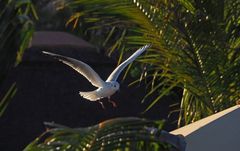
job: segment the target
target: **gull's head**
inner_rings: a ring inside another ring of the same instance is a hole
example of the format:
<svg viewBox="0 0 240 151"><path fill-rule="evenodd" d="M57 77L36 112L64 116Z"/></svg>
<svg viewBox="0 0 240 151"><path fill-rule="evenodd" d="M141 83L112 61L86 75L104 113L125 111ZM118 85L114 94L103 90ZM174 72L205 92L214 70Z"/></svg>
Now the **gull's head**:
<svg viewBox="0 0 240 151"><path fill-rule="evenodd" d="M110 84L113 89L117 91L118 89L119 91L120 86L118 82L114 81L111 81Z"/></svg>

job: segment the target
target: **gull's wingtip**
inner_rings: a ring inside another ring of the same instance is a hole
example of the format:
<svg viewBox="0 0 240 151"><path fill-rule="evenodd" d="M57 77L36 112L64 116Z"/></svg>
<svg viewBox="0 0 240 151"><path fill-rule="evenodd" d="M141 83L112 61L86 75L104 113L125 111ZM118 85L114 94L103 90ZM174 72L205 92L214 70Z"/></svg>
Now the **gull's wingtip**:
<svg viewBox="0 0 240 151"><path fill-rule="evenodd" d="M51 52L44 51L40 51L44 54L49 54Z"/></svg>
<svg viewBox="0 0 240 151"><path fill-rule="evenodd" d="M47 51L42 51L43 54L45 54L53 56L57 56L58 55Z"/></svg>
<svg viewBox="0 0 240 151"><path fill-rule="evenodd" d="M149 48L153 45L151 44L146 44L145 47L147 48Z"/></svg>
<svg viewBox="0 0 240 151"><path fill-rule="evenodd" d="M141 48L139 48L143 51L144 51L152 46L152 44L147 44L145 45Z"/></svg>
<svg viewBox="0 0 240 151"><path fill-rule="evenodd" d="M151 47L153 45L151 44L147 44L143 46L139 49L141 50L145 50Z"/></svg>

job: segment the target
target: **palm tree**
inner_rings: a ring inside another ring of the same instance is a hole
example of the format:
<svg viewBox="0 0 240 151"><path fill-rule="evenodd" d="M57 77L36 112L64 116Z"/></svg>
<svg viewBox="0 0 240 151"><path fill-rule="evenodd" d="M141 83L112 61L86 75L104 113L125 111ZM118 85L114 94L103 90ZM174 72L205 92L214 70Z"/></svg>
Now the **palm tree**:
<svg viewBox="0 0 240 151"><path fill-rule="evenodd" d="M29 16L37 18L36 13L32 4L30 0L23 1L11 0L5 0L0 2L0 42L1 40L0 49L0 65L1 63L0 70L0 86L1 86L7 75L9 71L17 65L21 60L24 51L28 46L28 44L32 36L34 30L32 21ZM16 92L16 83L13 83L5 95L0 97L3 97L0 103L0 116L2 115L8 104L10 100Z"/></svg>
<svg viewBox="0 0 240 151"><path fill-rule="evenodd" d="M182 89L182 95L180 107L178 124L179 126L187 124L232 106L240 98L240 60L240 36L240 10L239 12L240 0L230 0L226 1L210 0L118 0L67 0L64 6L71 9L73 13L67 24L72 25L74 29L80 30L84 34L92 41L96 41L96 36L99 44L107 48L109 56L115 50L119 50L120 54L119 61L121 61L125 48L134 48L147 43L152 43L153 47L139 61L145 63L145 66L140 66L140 68L144 68L144 72L139 80L147 79L148 83L149 91L144 100L153 94L158 92L158 97L152 101L146 111L147 111L158 101L165 95L169 93L176 87Z"/></svg>

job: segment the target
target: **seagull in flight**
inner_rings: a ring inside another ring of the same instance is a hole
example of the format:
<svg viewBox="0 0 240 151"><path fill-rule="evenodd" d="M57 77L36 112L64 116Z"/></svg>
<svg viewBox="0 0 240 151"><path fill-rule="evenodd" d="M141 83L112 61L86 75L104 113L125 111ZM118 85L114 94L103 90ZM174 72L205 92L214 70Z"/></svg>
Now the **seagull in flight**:
<svg viewBox="0 0 240 151"><path fill-rule="evenodd" d="M104 104L99 100L107 97L109 102L115 107L116 107L116 103L110 100L110 96L114 94L115 92L119 90L120 86L120 85L117 81L118 78L123 69L132 62L148 48L152 45L148 44L140 48L127 59L118 66L113 71L109 76L106 81L102 80L100 77L90 66L83 62L75 59L57 54L52 53L50 52L42 51L43 53L54 57L63 63L69 66L85 77L93 86L97 87L97 89L93 91L85 92L81 92L80 90L79 94L84 98L91 101L98 101L102 106L102 108L104 108Z"/></svg>

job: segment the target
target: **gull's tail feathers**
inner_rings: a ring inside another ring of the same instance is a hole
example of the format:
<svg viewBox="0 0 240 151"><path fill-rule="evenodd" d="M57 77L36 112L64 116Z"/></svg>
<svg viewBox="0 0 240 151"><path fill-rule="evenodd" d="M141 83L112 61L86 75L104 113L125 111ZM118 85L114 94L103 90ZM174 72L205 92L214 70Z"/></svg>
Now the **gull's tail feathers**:
<svg viewBox="0 0 240 151"><path fill-rule="evenodd" d="M86 99L90 100L91 101L96 101L100 99L101 98L98 94L96 90L95 91L83 92L80 91L79 93L80 95L81 96Z"/></svg>

